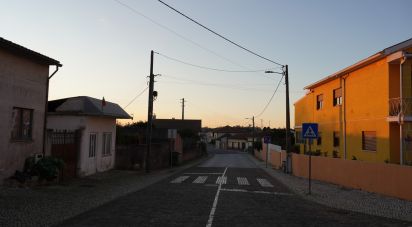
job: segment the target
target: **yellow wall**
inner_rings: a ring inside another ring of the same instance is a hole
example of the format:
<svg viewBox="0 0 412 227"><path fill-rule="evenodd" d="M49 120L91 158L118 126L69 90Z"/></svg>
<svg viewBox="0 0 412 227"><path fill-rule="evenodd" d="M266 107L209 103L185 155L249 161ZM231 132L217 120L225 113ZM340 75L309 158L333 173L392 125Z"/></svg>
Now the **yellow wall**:
<svg viewBox="0 0 412 227"><path fill-rule="evenodd" d="M389 66L385 59L382 59L352 72L344 76L345 79L339 78L318 86L310 93L295 103L295 121L296 126L300 126L304 122L315 122L319 124L319 131L322 137L322 144L318 147L315 141L312 147L312 151L320 150L322 152L327 152L327 156L332 156L334 151L338 151L338 156L344 158L344 134L343 123L344 119L343 110L344 105L346 106L346 141L347 159L352 159L353 156L360 160L365 160L381 162L390 160L389 123L386 119L388 115L389 83ZM377 152L366 151L362 151L362 131L376 131L377 141ZM333 106L333 90L342 86L343 101L343 105ZM340 147L333 147L333 131L340 132ZM316 110L316 96L323 93L323 108L320 110ZM344 79L346 81L345 92L343 87ZM301 146L301 151L303 150L303 146Z"/></svg>

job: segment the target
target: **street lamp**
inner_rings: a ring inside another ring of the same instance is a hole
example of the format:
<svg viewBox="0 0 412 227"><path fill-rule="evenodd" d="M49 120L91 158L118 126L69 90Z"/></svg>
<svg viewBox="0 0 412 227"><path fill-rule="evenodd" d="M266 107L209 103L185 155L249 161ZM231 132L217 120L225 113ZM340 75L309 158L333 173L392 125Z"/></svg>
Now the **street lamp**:
<svg viewBox="0 0 412 227"><path fill-rule="evenodd" d="M290 166L290 134L289 136L290 130L290 116L289 97L289 93L288 74L288 65L283 65L282 68L282 72L277 72L269 70L265 71L265 73L274 73L283 75L285 77L286 97L286 144L285 149L288 155L287 156L287 166L291 167Z"/></svg>

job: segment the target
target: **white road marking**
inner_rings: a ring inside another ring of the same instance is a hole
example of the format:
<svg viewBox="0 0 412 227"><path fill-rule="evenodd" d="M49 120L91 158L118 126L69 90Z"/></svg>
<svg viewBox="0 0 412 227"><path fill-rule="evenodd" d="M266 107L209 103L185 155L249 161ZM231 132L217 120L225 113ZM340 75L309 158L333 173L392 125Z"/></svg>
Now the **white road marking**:
<svg viewBox="0 0 412 227"><path fill-rule="evenodd" d="M181 183L190 177L188 176L179 176L179 177L171 181L170 183Z"/></svg>
<svg viewBox="0 0 412 227"><path fill-rule="evenodd" d="M221 190L222 184L220 181L214 200L209 216L208 223L207 221L206 227L211 227L213 222L214 217L217 205L220 192ZM229 167L226 167L221 177L225 177L225 174L228 168Z"/></svg>
<svg viewBox="0 0 412 227"><path fill-rule="evenodd" d="M208 177L206 176L199 176L192 182L194 183L201 184L205 183Z"/></svg>
<svg viewBox="0 0 412 227"><path fill-rule="evenodd" d="M273 186L268 180L261 178L257 178L258 183L263 187L273 187Z"/></svg>
<svg viewBox="0 0 412 227"><path fill-rule="evenodd" d="M225 188L221 189L221 191L238 192L248 193L263 194L282 195L280 196L291 196L294 194L287 193L277 192L261 191L250 191L243 189L223 189Z"/></svg>
<svg viewBox="0 0 412 227"><path fill-rule="evenodd" d="M216 181L216 184L226 184L227 182L227 177L225 176L219 176Z"/></svg>
<svg viewBox="0 0 412 227"><path fill-rule="evenodd" d="M198 173L194 172L196 173L183 173L186 175L220 175L223 173L206 173L208 172L204 173Z"/></svg>
<svg viewBox="0 0 412 227"><path fill-rule="evenodd" d="M237 181L239 185L250 185L246 177L237 177Z"/></svg>

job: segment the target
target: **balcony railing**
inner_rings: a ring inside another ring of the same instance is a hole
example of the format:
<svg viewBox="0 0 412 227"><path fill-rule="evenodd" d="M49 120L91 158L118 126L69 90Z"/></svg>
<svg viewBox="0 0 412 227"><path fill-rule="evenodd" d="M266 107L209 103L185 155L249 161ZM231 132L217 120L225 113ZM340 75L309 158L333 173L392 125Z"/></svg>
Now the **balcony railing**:
<svg viewBox="0 0 412 227"><path fill-rule="evenodd" d="M389 99L389 116L399 116L400 113L403 117L404 116L412 115L412 98L393 98Z"/></svg>

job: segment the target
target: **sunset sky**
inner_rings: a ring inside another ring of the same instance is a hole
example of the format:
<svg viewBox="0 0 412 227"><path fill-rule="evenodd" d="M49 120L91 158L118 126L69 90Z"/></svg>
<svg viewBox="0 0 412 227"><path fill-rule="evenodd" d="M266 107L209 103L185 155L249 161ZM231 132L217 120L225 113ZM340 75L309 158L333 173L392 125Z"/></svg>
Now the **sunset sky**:
<svg viewBox="0 0 412 227"><path fill-rule="evenodd" d="M264 108L281 78L279 74L264 74L265 69L281 71L278 66L252 55L221 39L174 12L155 0L71 0L62 1L42 0L36 1L2 0L0 11L0 36L60 61L64 65L50 83L50 100L83 95L105 99L124 107L147 87L151 49L163 55L154 55L154 73L162 75L156 78L155 89L160 94L154 104L154 112L158 118L181 118L181 98L186 98L185 119L202 119L203 126L246 125L252 123L245 118L258 115ZM294 115L293 103L305 94L303 87L390 46L412 37L411 20L412 1L402 0L385 1L381 0L310 1L240 0L163 0L177 9L230 39L276 62L289 65L292 128ZM285 127L285 88L282 83L266 111L256 118L256 125L279 127ZM147 90L124 110L134 115L134 121L147 121ZM170 59L166 56L198 66L236 71L262 71L256 72L221 72L194 67Z"/></svg>

